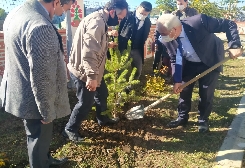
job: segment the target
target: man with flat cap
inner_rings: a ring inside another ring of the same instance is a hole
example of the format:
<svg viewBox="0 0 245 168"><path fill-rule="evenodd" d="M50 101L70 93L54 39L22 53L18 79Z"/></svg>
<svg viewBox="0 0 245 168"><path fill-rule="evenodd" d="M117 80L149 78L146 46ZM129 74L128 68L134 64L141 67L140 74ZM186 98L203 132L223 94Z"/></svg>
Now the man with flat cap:
<svg viewBox="0 0 245 168"><path fill-rule="evenodd" d="M119 31L119 42L118 47L120 51L121 52L122 52L126 49L127 49L128 40L132 40L131 48L131 52L129 57L133 59L132 63L132 67L136 67L137 69L135 76L135 79L139 79L139 78L141 74L142 68L144 61L144 46L145 42L147 39L150 31L151 23L149 18L147 17L150 13L152 9L152 4L149 2L145 1L144 0L134 12L129 13L128 17L126 17L120 22Z"/></svg>

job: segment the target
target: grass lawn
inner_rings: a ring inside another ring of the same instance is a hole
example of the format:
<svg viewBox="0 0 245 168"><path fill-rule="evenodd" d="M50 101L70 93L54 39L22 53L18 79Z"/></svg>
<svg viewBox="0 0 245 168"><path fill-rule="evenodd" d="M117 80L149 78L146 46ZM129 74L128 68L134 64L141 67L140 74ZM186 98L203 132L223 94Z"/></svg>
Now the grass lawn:
<svg viewBox="0 0 245 168"><path fill-rule="evenodd" d="M178 99L176 95L169 98L161 104L146 113L143 119L131 121L122 118L118 124L110 127L99 127L95 120L88 120L82 123L80 133L88 137L85 142L76 144L64 140L61 133L68 119L68 117L55 121L53 141L52 140L51 149L54 155L59 156L68 156L70 162L61 167L68 168L93 167L97 168L108 167L133 167L146 168L151 167L182 168L212 168L215 164L215 156L221 145L229 127L236 113L236 109L244 92L245 80L245 60L230 60L224 66L224 73L220 75L219 81L215 93L213 112L210 117L210 133L200 134L197 131L197 117L198 89L194 90L191 113L190 124L185 128L168 129L166 126L169 121L176 118L176 110ZM22 168L28 165L27 157L26 140L23 124L21 120L1 111L0 116L0 153L5 154L11 167L18 167ZM147 105L169 92L170 88L167 84L165 92L158 95L142 95L141 103ZM145 85L145 74L151 73L152 59L148 59L145 64L140 89ZM72 108L76 102L75 93L70 93L70 101Z"/></svg>

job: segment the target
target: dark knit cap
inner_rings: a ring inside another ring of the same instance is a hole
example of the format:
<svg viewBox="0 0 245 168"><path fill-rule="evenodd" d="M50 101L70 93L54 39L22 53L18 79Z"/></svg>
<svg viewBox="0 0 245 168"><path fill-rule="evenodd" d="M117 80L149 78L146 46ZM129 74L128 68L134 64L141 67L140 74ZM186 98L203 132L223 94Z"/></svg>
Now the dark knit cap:
<svg viewBox="0 0 245 168"><path fill-rule="evenodd" d="M142 1L144 2L141 2L140 6L142 6L145 10L146 12L150 12L152 9L152 4L151 3L147 1Z"/></svg>

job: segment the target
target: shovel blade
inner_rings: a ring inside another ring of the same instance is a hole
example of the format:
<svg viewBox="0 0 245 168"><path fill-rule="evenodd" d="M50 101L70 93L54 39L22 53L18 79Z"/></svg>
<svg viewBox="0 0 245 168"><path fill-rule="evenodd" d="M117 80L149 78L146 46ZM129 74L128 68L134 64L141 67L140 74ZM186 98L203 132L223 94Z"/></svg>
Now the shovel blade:
<svg viewBox="0 0 245 168"><path fill-rule="evenodd" d="M139 119L143 118L144 114L145 110L144 112L144 107L143 105L139 105L139 106L134 107L129 110L126 114L127 115L125 115L128 120L132 120Z"/></svg>

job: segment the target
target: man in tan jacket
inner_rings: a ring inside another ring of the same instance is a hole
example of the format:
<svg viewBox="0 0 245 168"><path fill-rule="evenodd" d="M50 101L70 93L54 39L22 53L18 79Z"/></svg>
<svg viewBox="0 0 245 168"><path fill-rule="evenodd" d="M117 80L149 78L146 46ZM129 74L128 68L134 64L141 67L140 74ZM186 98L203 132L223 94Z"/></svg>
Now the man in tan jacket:
<svg viewBox="0 0 245 168"><path fill-rule="evenodd" d="M62 134L66 137L73 141L81 141L84 139L79 135L78 131L80 127L81 121L85 120L93 105L95 100L96 106L97 120L100 125L104 125L108 123L112 123L114 121L107 117L100 114L102 111L106 110L106 100L107 96L104 94L108 94L106 86L104 80L102 80L103 76L108 47L113 48L116 44L113 42L108 43L108 26L114 26L118 25L118 20L122 19L126 16L128 8L128 3L124 0L110 0L105 6L104 8L94 12L84 18L81 22L75 34L71 51L68 67L70 75L76 86L77 90L77 97L79 101L75 106L73 110L69 120Z"/></svg>

